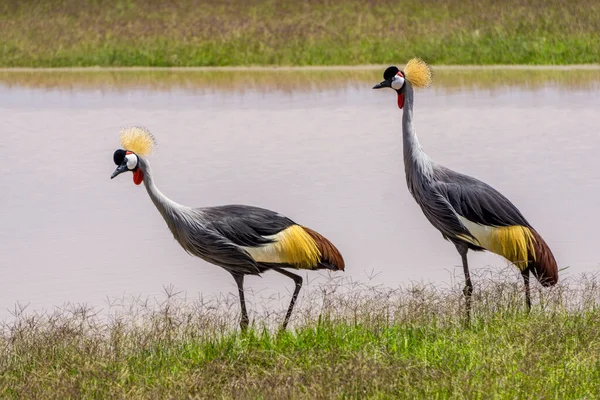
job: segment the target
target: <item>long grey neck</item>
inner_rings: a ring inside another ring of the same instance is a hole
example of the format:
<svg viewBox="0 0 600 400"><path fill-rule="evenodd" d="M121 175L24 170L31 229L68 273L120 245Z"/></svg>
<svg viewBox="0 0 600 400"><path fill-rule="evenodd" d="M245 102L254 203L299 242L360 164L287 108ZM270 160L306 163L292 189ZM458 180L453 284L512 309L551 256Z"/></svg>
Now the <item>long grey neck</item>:
<svg viewBox="0 0 600 400"><path fill-rule="evenodd" d="M156 186L153 179L149 162L145 159L139 156L139 166L144 174L143 179L144 185L152 201L167 223L170 226L175 216L179 211L187 209L187 207L181 205L167 198Z"/></svg>
<svg viewBox="0 0 600 400"><path fill-rule="evenodd" d="M433 164L421 147L413 123L413 107L414 99L412 86L406 81L404 91L404 102L402 122L403 136L403 146L405 169L406 176L410 186L412 180L415 176L429 178L431 177Z"/></svg>

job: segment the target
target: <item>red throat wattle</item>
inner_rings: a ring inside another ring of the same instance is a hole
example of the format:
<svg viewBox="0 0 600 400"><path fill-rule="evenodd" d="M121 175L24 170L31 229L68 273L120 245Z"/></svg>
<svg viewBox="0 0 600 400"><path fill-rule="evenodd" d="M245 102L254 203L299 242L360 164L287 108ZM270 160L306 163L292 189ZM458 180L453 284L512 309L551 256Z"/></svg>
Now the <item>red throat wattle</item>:
<svg viewBox="0 0 600 400"><path fill-rule="evenodd" d="M404 99L405 101L404 95L400 93L398 93L397 103L399 108L402 109L404 104Z"/></svg>
<svg viewBox="0 0 600 400"><path fill-rule="evenodd" d="M139 168L133 172L133 180L134 184L139 185L142 183L143 179L143 173L141 169Z"/></svg>

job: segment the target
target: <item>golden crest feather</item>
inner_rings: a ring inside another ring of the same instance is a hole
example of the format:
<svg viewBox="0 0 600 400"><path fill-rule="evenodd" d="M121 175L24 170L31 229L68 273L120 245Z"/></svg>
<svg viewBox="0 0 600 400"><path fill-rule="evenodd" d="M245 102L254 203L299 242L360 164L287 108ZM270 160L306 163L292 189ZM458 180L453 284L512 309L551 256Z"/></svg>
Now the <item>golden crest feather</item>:
<svg viewBox="0 0 600 400"><path fill-rule="evenodd" d="M404 69L405 78L410 82L412 86L419 88L425 88L431 85L432 81L432 71L430 67L426 62L419 58L415 57L408 61Z"/></svg>
<svg viewBox="0 0 600 400"><path fill-rule="evenodd" d="M140 126L133 126L131 127L126 127L120 131L120 138L123 149L131 151L139 155L144 156L150 155L156 145L155 139L153 135L147 128Z"/></svg>

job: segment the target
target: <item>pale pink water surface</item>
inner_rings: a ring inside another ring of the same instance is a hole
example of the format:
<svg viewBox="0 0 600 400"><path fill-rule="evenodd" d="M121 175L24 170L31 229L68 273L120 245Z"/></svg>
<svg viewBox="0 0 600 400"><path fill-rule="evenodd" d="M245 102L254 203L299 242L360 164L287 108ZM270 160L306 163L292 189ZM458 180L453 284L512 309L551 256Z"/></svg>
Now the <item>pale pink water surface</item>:
<svg viewBox="0 0 600 400"><path fill-rule="evenodd" d="M83 302L100 307L110 298L125 295L157 295L169 284L191 297L236 292L232 277L223 270L187 255L176 243L142 186L135 186L129 174L110 180L113 169L112 152L119 147L118 130L125 125L143 124L153 131L159 144L151 159L157 185L168 196L179 203L196 206L242 203L274 209L322 233L338 246L346 261L346 277L361 281L376 273L373 281L394 287L414 280L446 285L454 276L461 277L460 259L452 245L430 226L406 189L402 162L401 117L393 92L370 89L381 78L377 72L372 80L351 80L331 86L281 90L275 85L268 90L217 88L203 89L130 87L113 90L109 87L43 87L4 81L0 87L0 315L5 317L18 301L33 310L48 309L66 302ZM431 158L444 165L487 181L510 198L549 243L561 267L571 266L563 275L600 271L600 248L596 227L600 226L599 79L593 78L589 84L576 87L550 82L532 87L513 85L476 88L439 86L416 92L415 121L422 146ZM279 293L286 297L292 289L292 281L270 272L247 280L252 308L260 307L259 293ZM506 262L495 255L470 253L471 268L504 267ZM317 282L326 273L302 273Z"/></svg>

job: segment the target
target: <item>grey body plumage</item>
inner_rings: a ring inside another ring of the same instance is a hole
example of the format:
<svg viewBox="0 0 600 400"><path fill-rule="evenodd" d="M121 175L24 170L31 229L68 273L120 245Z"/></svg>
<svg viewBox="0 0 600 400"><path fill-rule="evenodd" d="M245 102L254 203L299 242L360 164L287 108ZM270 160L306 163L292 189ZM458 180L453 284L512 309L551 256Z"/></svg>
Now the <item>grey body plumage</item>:
<svg viewBox="0 0 600 400"><path fill-rule="evenodd" d="M179 204L166 197L156 186L148 160L125 150L116 150L114 158L118 166L112 178L129 169L136 174L142 177L144 185L154 205L162 216L175 239L187 253L223 268L232 274L238 287L242 314L241 325L244 330L247 326L249 321L246 310L243 287L243 279L245 275L257 275L269 269L276 271L294 280L296 286L282 328L286 328L302 283L302 277L281 268L306 268L306 263L301 265L294 262L294 258L285 257L285 244L278 243L283 239L277 235L287 235L285 241L296 240L287 233L290 229L300 230L302 239L313 241L309 243L318 253L318 258L310 265L310 269L326 268L343 270L344 264L340 254L330 242L315 232L305 227L301 227L290 219L275 212L258 207L243 205L233 205L199 208L193 208ZM267 256L260 252L258 257L267 257L267 261L255 258L251 253L252 248L263 251L266 247Z"/></svg>
<svg viewBox="0 0 600 400"><path fill-rule="evenodd" d="M422 210L429 222L441 232L444 238L452 240L462 235L470 235L469 231L460 221L453 211L448 199L440 189L447 182L452 182L457 174L433 162L423 151L417 137L412 123L413 113L413 88L409 85L405 84L404 94L405 98L404 109L402 120L403 132L403 148L406 180L409 191Z"/></svg>
<svg viewBox="0 0 600 400"><path fill-rule="evenodd" d="M464 235L472 236L470 232L459 219L458 215L462 216L471 221L480 224L494 226L508 226L519 225L527 227L531 226L516 207L505 196L489 185L477 179L454 171L444 166L435 163L425 154L418 141L412 122L413 110L413 88L407 83L404 93L406 100L402 119L403 131L405 172L408 189L430 223L440 231L445 238L456 244L468 244L470 248L481 249L460 238Z"/></svg>
<svg viewBox="0 0 600 400"><path fill-rule="evenodd" d="M255 275L262 272L267 268L258 263L244 250L239 246L257 246L271 243L264 235L273 235L294 224L291 220L274 212L256 207L240 205L221 206L209 208L192 208L175 203L159 191L154 182L148 161L140 157L140 167L144 173L144 184L149 195L157 209L163 217L175 239L183 248L188 253L225 269L232 274L240 273L246 275L250 274Z"/></svg>
<svg viewBox="0 0 600 400"><path fill-rule="evenodd" d="M466 284L464 292L466 299L467 319L470 315L471 296L473 289L468 268L467 253L469 249L477 251L488 250L483 243L487 240L493 243L488 247L494 247L494 231L504 227L521 227L531 231L525 238L533 237L533 250L526 261L527 265L522 271L526 292L526 304L530 309L529 278L530 269L543 285L554 285L558 278L556 262L548 246L515 206L502 194L487 184L475 178L451 170L432 161L424 152L419 143L413 123L414 91L409 79L395 67L389 67L384 74L384 81L374 87L376 89L387 87L393 88L399 96L398 106L403 109L402 122L403 149L406 180L409 191L429 222L442 233L443 238L454 243L462 259ZM402 87L394 86L394 82L402 82ZM480 237L476 237L473 230L477 230Z"/></svg>

